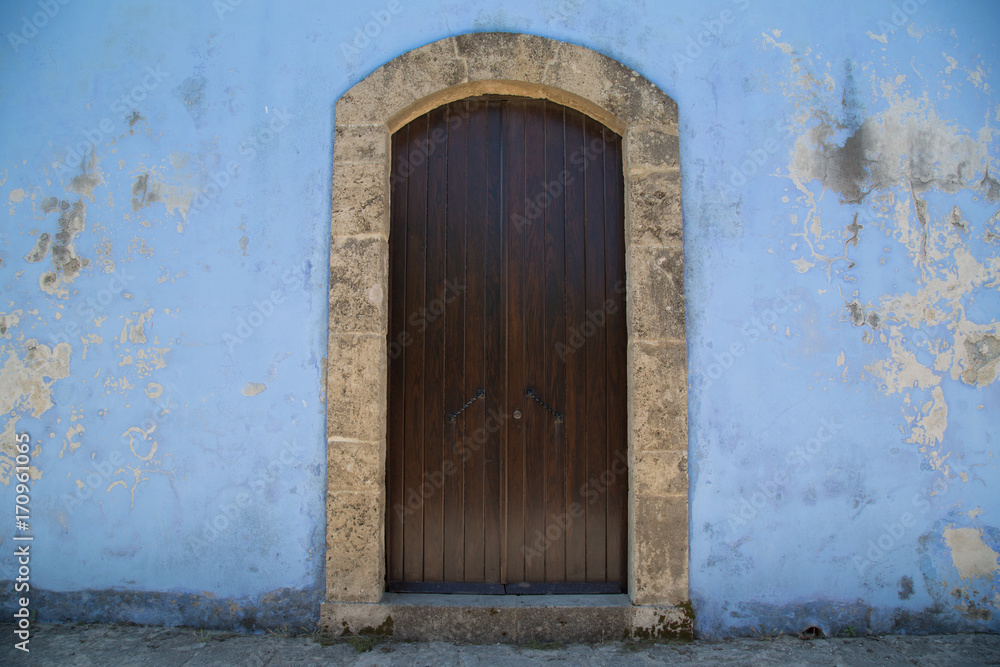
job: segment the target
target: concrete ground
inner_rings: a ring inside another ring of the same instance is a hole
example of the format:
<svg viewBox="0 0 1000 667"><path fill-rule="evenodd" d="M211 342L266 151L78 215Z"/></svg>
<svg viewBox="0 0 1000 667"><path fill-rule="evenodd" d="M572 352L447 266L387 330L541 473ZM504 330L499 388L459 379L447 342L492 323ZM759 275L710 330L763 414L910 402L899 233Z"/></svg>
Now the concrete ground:
<svg viewBox="0 0 1000 667"><path fill-rule="evenodd" d="M0 648L0 665L74 666L91 665L178 667L229 665L259 667L269 665L411 665L436 667L440 665L651 665L817 665L954 666L1000 665L1000 635L893 636L804 640L788 637L664 643L616 642L597 645L462 645L439 642L409 643L364 640L338 641L311 635L290 636L272 633L253 635L175 628L90 624L67 625L34 624L28 654L14 648L14 625L0 625L3 644Z"/></svg>

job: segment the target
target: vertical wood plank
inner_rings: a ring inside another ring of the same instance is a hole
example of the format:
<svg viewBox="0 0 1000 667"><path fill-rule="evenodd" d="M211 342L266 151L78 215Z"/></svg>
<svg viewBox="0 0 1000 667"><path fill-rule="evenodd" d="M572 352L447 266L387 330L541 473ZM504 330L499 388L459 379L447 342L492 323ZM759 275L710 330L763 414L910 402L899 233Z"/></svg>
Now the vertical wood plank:
<svg viewBox="0 0 1000 667"><path fill-rule="evenodd" d="M541 186L544 226L544 379L541 389L544 400L557 412L564 412L566 403L565 348L565 230L566 224L564 202L564 107L546 102L544 116L544 182ZM547 548L545 556L545 582L561 582L566 580L566 544L565 527L569 517L566 504L566 461L565 421L558 423L553 416L546 414L544 445L547 453L544 477L546 512L545 516Z"/></svg>
<svg viewBox="0 0 1000 667"><path fill-rule="evenodd" d="M506 106L505 179L505 207L507 223L506 231L508 303L506 372L507 378L506 403L507 411L523 410L524 395L524 350L523 285L524 227L526 222L524 201L525 109L523 101L510 101ZM506 492L506 582L515 583L525 581L524 565L526 545L524 523L525 501L525 439L522 419L507 419Z"/></svg>
<svg viewBox="0 0 1000 667"><path fill-rule="evenodd" d="M528 222L525 226L524 279L525 362L524 385L521 389L526 447L525 463L527 475L525 493L526 498L525 527L530 548L525 559L525 576L528 581L540 582L545 580L545 554L548 547L545 534L546 494L544 473L546 469L545 432L548 415L534 400L523 396L528 387L542 394L544 386L544 217L537 204L544 178L544 152L537 148L544 145L543 103L536 100L526 101L525 124L525 189Z"/></svg>
<svg viewBox="0 0 1000 667"><path fill-rule="evenodd" d="M594 327L593 333L586 338L587 374L587 552L587 581L605 581L607 576L606 561L607 488L601 477L607 469L607 364L604 327ZM603 128L594 120L585 117L585 155L586 209L585 214L586 302L588 314L602 312L605 298L604 211Z"/></svg>
<svg viewBox="0 0 1000 667"><path fill-rule="evenodd" d="M586 513L587 498L586 493L587 476L586 467L586 350L581 348L582 342L575 339L570 341L564 364L568 391L566 401L566 440L572 453L567 459L567 500L571 516L566 531L566 580L572 582L586 582L586 538L587 534ZM586 319L585 207L586 199L586 183L584 171L583 115L567 110L565 150L569 167L565 196L566 292L566 330L580 332Z"/></svg>
<svg viewBox="0 0 1000 667"><path fill-rule="evenodd" d="M485 330L486 418L484 425L487 436L485 464L484 553L484 577L487 582L500 582L501 572L502 496L501 481L504 466L502 440L504 432L504 396L503 360L506 344L506 326L507 314L504 284L504 265L502 203L503 130L501 103L492 100L487 107L487 204L486 219L484 292L486 326Z"/></svg>
<svg viewBox="0 0 1000 667"><path fill-rule="evenodd" d="M449 106L448 114L447 231L445 345L445 409L452 412L465 403L465 305L467 293L466 286L465 240L467 149L466 121L467 105L461 101ZM464 581L464 505L465 499L464 476L465 435L464 420L457 420L445 424L446 444L445 511L443 555L445 581Z"/></svg>
<svg viewBox="0 0 1000 667"><path fill-rule="evenodd" d="M477 110L470 115L468 125L468 160L466 233L468 277L465 338L466 370L464 402L485 386L484 345L485 335L485 286L484 282L485 246L485 224L487 209L486 187L487 135L486 114ZM471 434L465 465L466 500L465 507L465 582L485 582L485 498L484 494L486 445L485 428L485 400L477 400L458 417L463 420L465 432Z"/></svg>
<svg viewBox="0 0 1000 667"><path fill-rule="evenodd" d="M607 581L619 581L624 587L627 575L627 560L625 530L627 523L627 482L626 404L627 396L626 361L627 337L625 315L625 291L624 203L621 139L605 128L606 148L604 155L605 195L605 253L606 281L605 290L608 306L605 317L605 324L608 367L608 454L607 467L612 473L608 487L607 522Z"/></svg>
<svg viewBox="0 0 1000 667"><path fill-rule="evenodd" d="M425 305L416 318L417 326L423 327L425 332L424 409L423 447L424 451L424 536L423 553L424 562L423 581L443 581L444 495L443 482L445 404L444 406L444 305L447 157L445 110L441 107L430 112L428 120L427 167L427 224L425 278Z"/></svg>
<svg viewBox="0 0 1000 667"><path fill-rule="evenodd" d="M387 514L387 574L389 581L403 581L403 525L407 510L403 476L404 372L406 345L405 329L407 172L406 163L407 129L403 128L392 137L390 233L389 316L390 321L387 351L389 358L387 452L387 496L389 510Z"/></svg>
<svg viewBox="0 0 1000 667"><path fill-rule="evenodd" d="M424 499L420 491L423 481L424 354L425 350L425 339L423 327L411 325L411 314L420 312L425 303L424 266L425 268L427 169L426 160L418 159L427 136L427 116L415 120L410 128L407 149L411 173L407 190L406 258L407 273L405 306L407 330L412 341L405 353L404 435L404 483L408 491L412 490L420 494L414 499L415 509L404 519L404 555L403 575L405 581L421 581L423 577L423 533Z"/></svg>

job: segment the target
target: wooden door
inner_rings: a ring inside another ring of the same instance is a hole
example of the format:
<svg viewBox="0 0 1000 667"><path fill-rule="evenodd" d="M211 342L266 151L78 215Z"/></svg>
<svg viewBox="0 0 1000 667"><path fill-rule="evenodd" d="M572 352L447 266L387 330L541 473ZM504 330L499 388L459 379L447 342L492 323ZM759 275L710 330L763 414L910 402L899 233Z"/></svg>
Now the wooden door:
<svg viewBox="0 0 1000 667"><path fill-rule="evenodd" d="M582 113L546 101L517 98L472 98L437 108L400 129L392 138L387 487L387 573L389 590L510 593L623 591L626 573L625 316L622 161L620 137Z"/></svg>

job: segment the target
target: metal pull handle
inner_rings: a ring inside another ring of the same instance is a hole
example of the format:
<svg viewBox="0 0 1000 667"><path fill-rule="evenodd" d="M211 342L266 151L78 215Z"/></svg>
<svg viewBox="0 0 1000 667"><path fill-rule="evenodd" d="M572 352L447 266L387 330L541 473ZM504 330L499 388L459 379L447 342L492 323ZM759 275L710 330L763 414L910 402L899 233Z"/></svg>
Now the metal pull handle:
<svg viewBox="0 0 1000 667"><path fill-rule="evenodd" d="M468 401L456 412L446 415L446 422L453 423L457 420L457 416L473 403L477 399L486 395L484 389L480 388L474 396Z"/></svg>
<svg viewBox="0 0 1000 667"><path fill-rule="evenodd" d="M563 415L554 410L535 394L531 388L525 390L525 396L532 398L540 404L550 413L554 416L557 423L561 423L563 420Z"/></svg>

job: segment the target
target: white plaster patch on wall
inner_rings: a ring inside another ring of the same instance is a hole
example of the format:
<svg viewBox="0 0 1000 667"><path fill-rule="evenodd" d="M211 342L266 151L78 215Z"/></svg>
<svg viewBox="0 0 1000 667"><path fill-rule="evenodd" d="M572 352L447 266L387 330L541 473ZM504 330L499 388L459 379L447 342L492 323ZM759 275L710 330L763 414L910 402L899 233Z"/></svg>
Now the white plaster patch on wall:
<svg viewBox="0 0 1000 667"><path fill-rule="evenodd" d="M979 577L990 578L1000 570L997 561L1000 555L984 542L981 530L974 528L950 528L943 531L945 543L951 550L953 563L959 573L960 578L967 580Z"/></svg>

